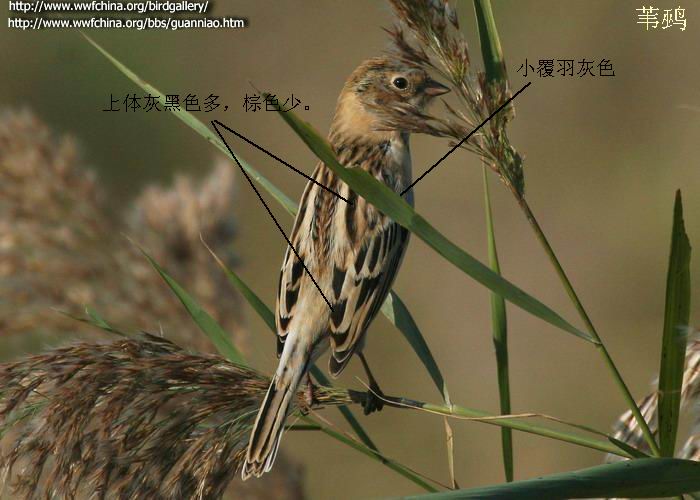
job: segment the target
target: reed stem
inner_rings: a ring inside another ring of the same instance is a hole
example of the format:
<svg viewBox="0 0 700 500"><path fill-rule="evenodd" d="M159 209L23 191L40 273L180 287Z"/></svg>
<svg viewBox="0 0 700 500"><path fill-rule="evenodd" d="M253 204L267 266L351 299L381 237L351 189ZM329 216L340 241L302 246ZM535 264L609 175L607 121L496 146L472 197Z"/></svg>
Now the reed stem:
<svg viewBox="0 0 700 500"><path fill-rule="evenodd" d="M634 416L654 456L660 456L660 450L647 423L642 414L636 402L607 349L580 300L553 249L525 198L514 193L520 206L554 268L568 295L589 332L597 342L595 346L601 355Z"/></svg>

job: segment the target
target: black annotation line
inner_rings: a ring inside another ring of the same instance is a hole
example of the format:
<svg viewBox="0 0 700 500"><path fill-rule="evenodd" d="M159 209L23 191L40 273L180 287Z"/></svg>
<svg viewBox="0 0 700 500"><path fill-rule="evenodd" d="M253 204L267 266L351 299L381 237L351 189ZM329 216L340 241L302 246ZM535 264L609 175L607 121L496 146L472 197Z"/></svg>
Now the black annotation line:
<svg viewBox="0 0 700 500"><path fill-rule="evenodd" d="M434 164L399 194L402 196L407 192L451 154L470 138L474 134L512 101L532 83L530 81L508 99L485 119L485 120L454 146Z"/></svg>
<svg viewBox="0 0 700 500"><path fill-rule="evenodd" d="M268 213L276 226L292 250L321 295L331 311L333 313L333 308L331 304L320 288L317 282L283 230L267 204L254 184L252 180L241 164L229 145L218 128L217 125L237 135L234 131L217 120L213 120L211 123L214 129L226 147L231 156L236 163Z"/></svg>
<svg viewBox="0 0 700 500"><path fill-rule="evenodd" d="M352 202L342 196L338 193L317 181L303 172L294 167L281 158L239 133L223 124L217 120L215 120L217 124L259 150L278 161L310 181L349 204L352 205Z"/></svg>

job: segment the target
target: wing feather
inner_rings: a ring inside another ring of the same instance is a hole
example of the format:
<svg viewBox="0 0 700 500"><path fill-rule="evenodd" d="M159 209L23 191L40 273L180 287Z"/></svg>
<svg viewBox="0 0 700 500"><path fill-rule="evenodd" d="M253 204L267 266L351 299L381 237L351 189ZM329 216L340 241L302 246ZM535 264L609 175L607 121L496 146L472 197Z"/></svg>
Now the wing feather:
<svg viewBox="0 0 700 500"><path fill-rule="evenodd" d="M283 263L278 287L277 308L276 322L277 332L277 357L281 355L283 347L288 331L289 324L294 314L299 295L301 280L304 270L301 262L292 251L288 247Z"/></svg>
<svg viewBox="0 0 700 500"><path fill-rule="evenodd" d="M332 354L330 362L330 373L336 377L343 369L359 346L369 325L378 312L388 293L395 278L408 241L408 230L387 219L386 225L377 224L373 235L356 251L354 261L350 260L340 263L336 263L333 280L334 301L330 324Z"/></svg>
<svg viewBox="0 0 700 500"><path fill-rule="evenodd" d="M294 315L299 296L303 276L305 272L303 264L290 247L287 247L280 273L278 287L276 312L277 348L277 357L281 356L289 325ZM302 244L306 239L308 229L307 225L309 218L314 214L307 214L307 208L308 202L314 195L316 188L310 181L306 186L299 205L299 210L296 216L290 240L302 259L307 262L309 249L307 245ZM313 177L316 178L321 175L321 164L319 164L314 172Z"/></svg>

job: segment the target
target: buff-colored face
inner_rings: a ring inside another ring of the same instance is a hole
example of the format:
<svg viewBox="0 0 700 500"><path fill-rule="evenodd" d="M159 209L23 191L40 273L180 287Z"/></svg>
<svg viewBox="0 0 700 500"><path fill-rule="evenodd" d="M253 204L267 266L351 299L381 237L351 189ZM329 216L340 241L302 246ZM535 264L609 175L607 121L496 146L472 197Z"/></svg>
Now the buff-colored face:
<svg viewBox="0 0 700 500"><path fill-rule="evenodd" d="M449 91L447 87L433 80L424 70L405 66L380 59L365 65L359 69L360 73L355 75L354 90L360 99L366 102L371 100L374 105L390 104L400 102L423 108L435 97L444 94Z"/></svg>

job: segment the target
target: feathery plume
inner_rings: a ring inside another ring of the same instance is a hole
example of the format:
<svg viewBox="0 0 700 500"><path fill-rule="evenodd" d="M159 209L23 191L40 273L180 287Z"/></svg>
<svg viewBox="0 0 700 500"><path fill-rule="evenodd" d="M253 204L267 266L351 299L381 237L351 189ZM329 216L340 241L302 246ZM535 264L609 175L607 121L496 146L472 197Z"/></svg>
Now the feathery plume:
<svg viewBox="0 0 700 500"><path fill-rule="evenodd" d="M681 397L681 405L692 413L693 419L691 434L680 451L679 457L691 460L700 461L700 339L697 334L688 343L686 349L686 365L684 373Z"/></svg>
<svg viewBox="0 0 700 500"><path fill-rule="evenodd" d="M454 139L452 145L458 144L507 100L510 94L506 81L487 81L485 74L472 68L468 45L460 31L456 11L447 0L389 0L398 22L395 26L386 30L391 38L391 53L405 62L439 74L451 86L460 103L460 109L456 109L443 100L446 117L439 117L421 112L410 106L403 105L376 107L386 127L402 127L412 132ZM519 199L524 193L523 159L510 143L506 133L506 125L514 115L513 106L508 106L460 146L482 157Z"/></svg>
<svg viewBox="0 0 700 500"><path fill-rule="evenodd" d="M678 457L693 460L700 460L700 339L696 334L695 338L691 338L687 344L685 365L681 393L681 409L692 413L693 427L690 435L678 454ZM629 410L622 414L613 427L614 431L613 437L630 445L646 453L650 453L650 450L637 423ZM658 428L658 379L653 382L654 391L637 402L643 416L649 425L652 434L656 435ZM605 461L610 462L622 460L620 456L608 455Z"/></svg>
<svg viewBox="0 0 700 500"><path fill-rule="evenodd" d="M137 250L121 235L125 233L140 243L179 281L186 283L207 310L235 339L235 344L245 353L250 342L240 311L241 302L200 240L200 235L229 265L236 264L231 245L235 242L234 206L236 185L232 167L221 159L200 183L180 175L172 188L149 187L120 214L111 210L108 197L92 171L84 168L74 140L68 137L58 137L30 111L0 113L0 298L0 330L3 336L5 357L11 357L14 349L23 351L47 340L63 341L76 336L102 337L98 330L81 328L80 324L52 310L57 309L80 315L87 304L118 325L159 328L182 345L200 352L213 351L211 343L193 324L187 312ZM279 465L265 483L234 480L229 489L238 497L298 499L303 497L300 466L281 456ZM32 437L32 429L25 428L23 442L36 446L37 454L52 442L41 443ZM6 414L4 439L18 438L11 424L19 413ZM36 481L40 488L47 488L46 477L23 475L26 481ZM22 411L31 417L42 405L24 405ZM230 453L225 449L207 448L207 453ZM32 419L35 429L42 429L39 419ZM121 386L124 398L133 396ZM83 393L74 386L75 397ZM113 405L130 404L116 400ZM29 444L17 449L27 451Z"/></svg>
<svg viewBox="0 0 700 500"><path fill-rule="evenodd" d="M52 308L80 314L87 304L120 325L161 328L180 336L179 342L201 351L211 351L213 347L196 329L182 307L141 255L122 235L127 234L140 243L179 281L186 281L203 305L230 332L235 333L237 345L246 349L248 338L241 319L238 295L228 286L220 270L200 241L200 234L217 253L233 264L235 181L232 167L221 160L200 184L179 176L173 188L148 187L123 214L116 214L109 207L107 196L91 171L83 168L74 141L67 137L58 138L29 111L0 115L0 297L0 325L6 340L20 342L22 337L38 336L42 339L75 333L76 323L56 313Z"/></svg>
<svg viewBox="0 0 700 500"><path fill-rule="evenodd" d="M137 338L124 338L104 344L81 343L0 366L0 385L3 389L0 419L4 436L0 459L0 466L15 498L90 496L139 499L220 498L242 463L251 426L270 380L252 369L231 363L216 355L197 355L188 353L170 341L143 333ZM347 391L315 386L312 397L314 408L352 402ZM275 498L296 498L298 483L278 479L265 482L267 497L278 487ZM296 403L296 408L308 408L306 392L300 391ZM4 434L11 425L18 433Z"/></svg>

